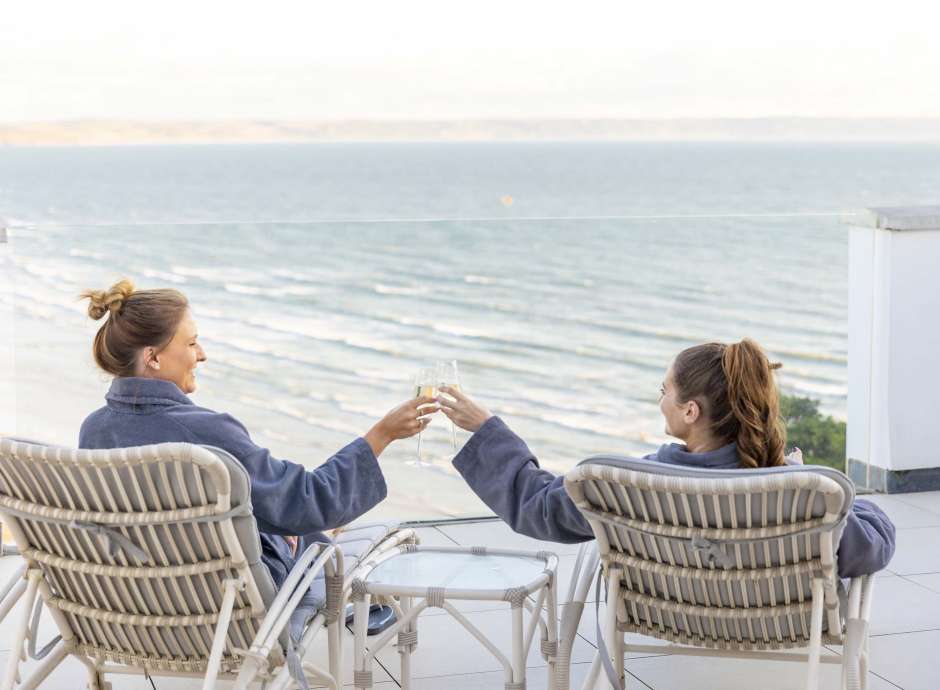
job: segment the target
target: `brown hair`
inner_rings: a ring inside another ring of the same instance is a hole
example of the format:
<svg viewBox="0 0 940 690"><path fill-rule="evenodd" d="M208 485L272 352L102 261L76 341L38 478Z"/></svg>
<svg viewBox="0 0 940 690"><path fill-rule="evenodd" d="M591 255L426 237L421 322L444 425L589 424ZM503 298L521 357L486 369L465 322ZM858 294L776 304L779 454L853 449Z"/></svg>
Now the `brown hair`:
<svg viewBox="0 0 940 690"><path fill-rule="evenodd" d="M107 314L107 319L96 334L93 345L93 355L98 367L115 376L134 376L137 357L142 348L150 346L162 349L172 340L188 306L188 300L181 292L171 289L158 289L135 291L133 283L127 279L123 279L105 291L86 290L80 295L80 299L89 299L88 315L97 321Z"/></svg>
<svg viewBox="0 0 940 690"><path fill-rule="evenodd" d="M673 376L678 399L683 402L695 399L710 422L712 432L727 443L736 442L740 465L747 468L784 465L784 452L786 432L779 410L779 394L773 372L780 364L770 362L756 341L746 338L739 343L727 345L720 343L709 343L688 348L679 353L673 364Z"/></svg>

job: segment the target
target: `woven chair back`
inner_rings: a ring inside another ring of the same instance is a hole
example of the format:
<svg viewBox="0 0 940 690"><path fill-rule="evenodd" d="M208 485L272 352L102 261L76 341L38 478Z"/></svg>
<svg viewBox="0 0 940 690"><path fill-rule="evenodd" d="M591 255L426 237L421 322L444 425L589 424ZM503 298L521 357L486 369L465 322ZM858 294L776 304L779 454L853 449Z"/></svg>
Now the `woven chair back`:
<svg viewBox="0 0 940 690"><path fill-rule="evenodd" d="M241 578L246 585L237 595L221 667L223 674L237 666L234 649L248 649L275 591L268 572L260 562L260 542L250 508L249 481L244 468L224 451L179 442L111 450L78 450L0 439L0 515L13 534L26 562L42 571L44 583L40 590L45 605L64 613L74 644L72 652L117 663L163 671L198 673L205 669L222 600L224 580Z"/></svg>
<svg viewBox="0 0 940 690"><path fill-rule="evenodd" d="M829 468L800 467L759 470L704 470L604 455L583 462L565 477L565 488L593 527L604 567L619 572L622 586L617 618L621 629L685 644L723 649L773 649L805 646L810 639L811 582L814 577L825 580L827 612L823 623L828 641L841 640L835 557L844 522L855 492L845 476Z"/></svg>

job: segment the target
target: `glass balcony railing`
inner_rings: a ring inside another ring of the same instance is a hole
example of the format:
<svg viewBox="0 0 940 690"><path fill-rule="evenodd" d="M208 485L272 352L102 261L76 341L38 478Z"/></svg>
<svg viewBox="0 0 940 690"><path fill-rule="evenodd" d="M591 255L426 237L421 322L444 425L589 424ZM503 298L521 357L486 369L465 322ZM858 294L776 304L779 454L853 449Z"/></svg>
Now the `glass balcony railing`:
<svg viewBox="0 0 940 690"><path fill-rule="evenodd" d="M413 394L413 373L432 361L458 359L464 390L506 420L526 441L545 467L562 472L588 455L603 452L645 454L665 441L657 393L664 371L678 350L698 342L753 337L784 365L779 378L783 392L820 399L823 411L844 419L846 399L847 304L847 236L834 217L785 215L678 218L540 219L210 223L110 225L18 225L0 247L0 318L5 325L0 343L0 426L4 432L74 447L83 417L101 405L110 379L96 369L89 350L98 323L89 319L77 295L86 288L103 289L125 276L140 288L175 287L188 296L209 361L200 366L196 404L232 414L246 425L255 441L280 457L314 467L368 428L388 409ZM376 514L410 519L487 514L450 465L454 452L449 422L441 416L425 432L422 444L425 465L416 465L417 441L396 441L381 458L390 493ZM458 431L458 448L470 435Z"/></svg>

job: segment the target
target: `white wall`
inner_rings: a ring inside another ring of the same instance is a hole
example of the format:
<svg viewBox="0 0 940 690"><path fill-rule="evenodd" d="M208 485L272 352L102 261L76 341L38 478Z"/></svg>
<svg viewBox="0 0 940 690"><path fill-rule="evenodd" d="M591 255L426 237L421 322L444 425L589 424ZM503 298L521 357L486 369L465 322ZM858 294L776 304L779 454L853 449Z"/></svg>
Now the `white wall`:
<svg viewBox="0 0 940 690"><path fill-rule="evenodd" d="M848 362L847 439L846 449L847 457L869 462L871 411L871 394L872 344L870 336L873 326L873 260L875 228L851 227L849 231L849 302L848 325L849 329Z"/></svg>
<svg viewBox="0 0 940 690"><path fill-rule="evenodd" d="M937 430L940 425L940 309L940 230L932 231L891 233L890 330L888 392L888 418L891 449L891 468L897 470L940 466L940 451L937 444Z"/></svg>
<svg viewBox="0 0 940 690"><path fill-rule="evenodd" d="M857 226L850 228L849 313L849 383L847 456L892 471L940 467L940 454L936 441L936 429L940 427L940 292L940 222L935 229L890 229L905 224L892 217L888 208L871 216L871 227ZM935 217L936 209L926 208L922 217ZM924 222L912 224L924 228Z"/></svg>

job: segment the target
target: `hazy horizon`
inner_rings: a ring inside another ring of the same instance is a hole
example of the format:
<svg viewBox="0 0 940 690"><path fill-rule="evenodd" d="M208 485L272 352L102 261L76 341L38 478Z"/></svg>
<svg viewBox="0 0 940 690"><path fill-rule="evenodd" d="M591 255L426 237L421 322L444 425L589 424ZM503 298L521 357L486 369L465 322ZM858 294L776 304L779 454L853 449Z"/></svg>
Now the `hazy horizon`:
<svg viewBox="0 0 940 690"><path fill-rule="evenodd" d="M940 118L686 118L638 119L519 119L470 120L466 119L442 120L419 119L409 120L248 120L227 119L209 120L100 120L92 119L30 123L0 123L0 146L95 146L151 144L351 142L502 142L553 141L612 141L662 142L671 141L735 142L940 142Z"/></svg>
<svg viewBox="0 0 940 690"><path fill-rule="evenodd" d="M621 3L586 1L574 12L569 4L479 2L462 6L421 0L324 6L300 2L276 2L261 9L252 3L211 0L195 4L169 0L155 13L114 0L74 5L41 0L7 6L0 34L5 56L0 65L1 121L22 123L83 119L166 121L236 119L313 120L571 118L659 119L663 118L838 117L940 117L940 82L928 76L940 72L940 52L934 46L935 11L912 0L899 0L890 8L839 1L824 3L796 0L768 18L768 7L736 0L721 0L705 5L670 0L638 11Z"/></svg>

